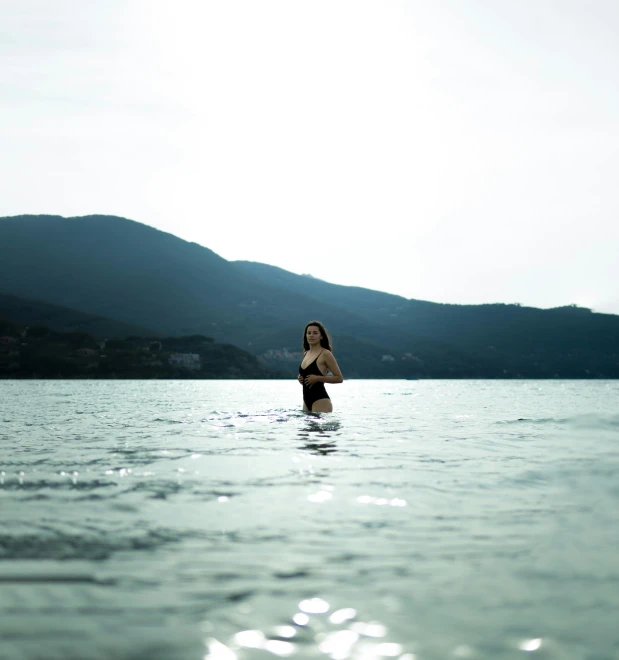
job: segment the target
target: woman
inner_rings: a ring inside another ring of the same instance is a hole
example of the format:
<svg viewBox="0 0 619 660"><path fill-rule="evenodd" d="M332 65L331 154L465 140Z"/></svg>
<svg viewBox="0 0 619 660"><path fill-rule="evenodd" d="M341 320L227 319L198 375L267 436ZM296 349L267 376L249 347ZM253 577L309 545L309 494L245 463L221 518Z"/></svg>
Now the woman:
<svg viewBox="0 0 619 660"><path fill-rule="evenodd" d="M323 325L317 321L312 321L306 325L303 336L303 343L304 355L299 370L298 380L303 386L303 411L308 412L332 412L333 407L323 383L339 383L343 382L342 374L336 361L331 351L330 339Z"/></svg>

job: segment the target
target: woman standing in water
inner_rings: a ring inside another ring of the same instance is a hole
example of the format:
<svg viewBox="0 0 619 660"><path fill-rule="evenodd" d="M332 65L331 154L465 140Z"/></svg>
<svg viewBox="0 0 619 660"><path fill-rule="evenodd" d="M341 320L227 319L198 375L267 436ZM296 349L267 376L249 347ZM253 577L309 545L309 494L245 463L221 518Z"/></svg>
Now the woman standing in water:
<svg viewBox="0 0 619 660"><path fill-rule="evenodd" d="M330 339L323 325L317 321L312 321L306 325L303 335L303 343L304 355L299 370L298 380L303 386L303 410L307 412L332 412L333 407L323 383L343 383L343 377L338 365L331 351Z"/></svg>

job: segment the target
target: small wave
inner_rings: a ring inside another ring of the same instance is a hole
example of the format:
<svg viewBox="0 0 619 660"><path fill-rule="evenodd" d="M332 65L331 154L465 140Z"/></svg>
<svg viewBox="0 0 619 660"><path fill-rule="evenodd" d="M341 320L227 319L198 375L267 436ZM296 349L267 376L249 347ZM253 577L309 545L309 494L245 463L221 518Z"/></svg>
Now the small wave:
<svg viewBox="0 0 619 660"><path fill-rule="evenodd" d="M93 490L113 486L117 486L116 482L96 480L88 481L76 479L71 479L69 474L69 477L62 480L60 479L56 481L48 480L43 480L13 479L7 480L0 485L0 490L13 491L63 490Z"/></svg>
<svg viewBox="0 0 619 660"><path fill-rule="evenodd" d="M117 552L137 551L135 552L153 551L164 546L177 543L189 538L200 538L202 534L195 532L181 532L169 529L154 529L141 534L126 535L118 534L111 535L104 530L94 534L83 533L74 535L58 532L51 534L0 535L0 560L74 560L78 559L100 561L108 559Z"/></svg>
<svg viewBox="0 0 619 660"><path fill-rule="evenodd" d="M599 429L619 429L619 415L608 415L606 416L593 413L568 417L528 418L520 418L508 420L500 420L493 423L497 425L521 425L525 424L546 425L568 425L574 428Z"/></svg>
<svg viewBox="0 0 619 660"><path fill-rule="evenodd" d="M597 430L601 429L612 430L619 430L619 415L612 415L606 416L595 414L578 415L570 420L574 428Z"/></svg>
<svg viewBox="0 0 619 660"><path fill-rule="evenodd" d="M112 578L100 579L94 576L63 574L57 575L51 574L29 575L0 575L0 584L67 584L74 584L78 583L85 584L110 585L114 585L118 582Z"/></svg>
<svg viewBox="0 0 619 660"><path fill-rule="evenodd" d="M535 424L566 424L570 422L570 418L554 418L520 418L509 420L499 420L494 423L498 425L502 425Z"/></svg>

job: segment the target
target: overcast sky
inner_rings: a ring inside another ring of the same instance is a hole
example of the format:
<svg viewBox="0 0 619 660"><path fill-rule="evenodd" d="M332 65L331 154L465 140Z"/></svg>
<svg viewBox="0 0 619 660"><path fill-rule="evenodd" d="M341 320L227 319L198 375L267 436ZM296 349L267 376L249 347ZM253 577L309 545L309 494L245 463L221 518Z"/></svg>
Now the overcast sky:
<svg viewBox="0 0 619 660"><path fill-rule="evenodd" d="M615 0L279 0L0 0L0 215L45 213L69 216L102 213L130 218L207 246L225 258L258 261L341 284L359 285L418 299L455 303L514 302L545 308L573 303L619 314L619 3Z"/></svg>

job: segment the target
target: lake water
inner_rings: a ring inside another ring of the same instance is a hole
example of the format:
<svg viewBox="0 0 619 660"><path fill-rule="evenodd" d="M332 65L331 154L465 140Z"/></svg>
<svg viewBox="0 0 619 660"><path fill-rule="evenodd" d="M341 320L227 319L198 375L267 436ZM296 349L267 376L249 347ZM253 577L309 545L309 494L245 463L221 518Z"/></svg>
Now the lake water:
<svg viewBox="0 0 619 660"><path fill-rule="evenodd" d="M5 660L221 660L288 657L295 658L438 660L457 658L603 660L619 660L619 381L395 381L348 381L329 388L336 412L320 416L301 413L301 387L294 381L0 381L0 659Z"/></svg>

